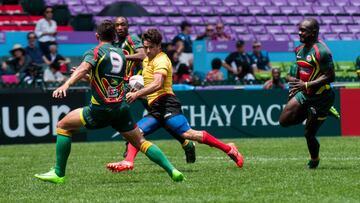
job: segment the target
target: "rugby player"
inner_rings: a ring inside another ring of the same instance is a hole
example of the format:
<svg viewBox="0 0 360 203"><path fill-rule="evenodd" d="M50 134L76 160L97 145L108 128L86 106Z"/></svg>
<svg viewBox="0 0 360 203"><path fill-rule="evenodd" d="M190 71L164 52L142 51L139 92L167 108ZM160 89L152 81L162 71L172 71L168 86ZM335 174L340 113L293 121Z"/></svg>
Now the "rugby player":
<svg viewBox="0 0 360 203"><path fill-rule="evenodd" d="M135 100L144 96L147 96L149 108L149 114L141 119L138 123L145 135L153 132L162 127L162 123L163 123L185 139L193 140L219 149L226 153L236 164L240 169L243 165L243 158L233 143L227 144L220 141L205 131L197 131L190 128L189 124L181 110L181 105L178 99L172 89L172 69L171 62L167 55L161 51L161 45L162 37L160 33L157 29L149 29L142 35L142 40L147 57L143 60L143 66L144 88L141 89L135 92L130 92L126 94L126 100L130 103L134 102ZM115 171L129 170L127 168L121 167L121 161L118 165L114 164L110 168ZM134 159L136 155L134 154Z"/></svg>
<svg viewBox="0 0 360 203"><path fill-rule="evenodd" d="M319 24L316 19L309 18L302 21L299 25L299 33L301 45L295 49L296 61L298 68L298 75L299 79L295 79L289 83L290 90L289 95L289 100L280 116L280 122L281 126L286 127L302 123L306 118L305 131L304 135L306 139L308 148L310 155L310 159L307 164L309 169L314 169L318 167L320 160L319 154L320 144L316 137L316 133L325 120L332 105L333 105L335 96L330 84L335 79L334 66L331 53L327 46L322 41L318 40L319 30Z"/></svg>
<svg viewBox="0 0 360 203"><path fill-rule="evenodd" d="M44 174L36 174L35 177L41 180L56 183L63 183L65 179L65 170L67 162L71 149L71 136L83 126L90 129L102 128L110 125L119 132L134 146L146 155L151 160L162 167L170 176L175 181L181 181L185 178L182 173L175 169L160 149L155 145L150 142L145 140L141 134L139 129L133 121L128 104L124 100L123 80L125 75L125 66L126 59L121 49L113 46L112 43L115 38L115 26L112 21L105 20L97 27L96 36L99 42L98 46L86 52L80 65L65 83L54 91L52 96L55 98L62 98L67 96L66 92L70 86L86 75L90 73L90 79L92 95L90 105L72 111L59 121L57 125L56 160L55 168Z"/></svg>
<svg viewBox="0 0 360 203"><path fill-rule="evenodd" d="M129 27L128 19L123 16L118 16L115 20L115 27L117 35L117 41L114 42L113 45L122 49L125 55L126 61L126 76L124 80L128 82L131 76L136 75L141 75L142 71L142 67L141 63L146 57L142 43L140 39L137 35L131 34L130 35L128 31ZM192 142L183 138L164 125L164 127L169 134L179 141L185 153L187 163L194 163L196 159L195 148L195 144ZM133 168L133 164L134 160L132 159L133 155L130 153L129 157L127 152L132 153L136 153L137 149L130 145L130 149L128 151L128 141L126 147L124 154L125 159L123 162L122 166L126 167ZM145 108L148 108L146 99L142 99L141 102L144 104ZM142 128L142 123L137 123L138 127ZM129 87L125 88L129 90ZM145 137L148 134L144 134Z"/></svg>

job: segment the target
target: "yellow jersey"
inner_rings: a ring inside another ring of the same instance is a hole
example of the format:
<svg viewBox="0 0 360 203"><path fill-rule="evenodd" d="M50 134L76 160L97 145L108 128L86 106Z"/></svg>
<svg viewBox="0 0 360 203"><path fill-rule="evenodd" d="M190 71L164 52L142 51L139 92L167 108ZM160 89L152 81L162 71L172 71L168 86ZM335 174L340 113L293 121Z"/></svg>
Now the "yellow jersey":
<svg viewBox="0 0 360 203"><path fill-rule="evenodd" d="M144 79L144 85L145 87L152 83L154 80L154 74L161 74L166 77L165 78L163 86L161 89L151 94L147 95L148 104L150 105L160 97L163 95L170 94L174 95L172 88L172 65L170 60L166 54L162 52L158 53L153 59L149 61L149 59L147 56L143 61L143 70L142 74Z"/></svg>

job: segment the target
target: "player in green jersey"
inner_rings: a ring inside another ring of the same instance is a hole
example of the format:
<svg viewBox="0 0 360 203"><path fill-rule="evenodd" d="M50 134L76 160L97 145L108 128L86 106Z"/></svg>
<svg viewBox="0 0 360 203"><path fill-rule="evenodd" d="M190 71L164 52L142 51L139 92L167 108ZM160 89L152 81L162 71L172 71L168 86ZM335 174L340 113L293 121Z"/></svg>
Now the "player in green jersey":
<svg viewBox="0 0 360 203"><path fill-rule="evenodd" d="M86 75L90 74L91 91L92 95L90 105L73 110L57 123L56 166L48 172L43 174L36 174L35 177L41 180L56 183L63 183L65 179L65 170L67 162L71 149L71 137L83 126L90 129L102 128L110 125L119 132L133 145L147 156L151 160L162 167L170 176L175 181L181 181L185 178L182 173L175 169L160 149L155 145L150 142L145 140L139 129L134 122L130 113L129 105L124 100L124 95L125 57L120 48L115 47L111 44L115 38L115 26L111 21L105 20L97 27L96 36L99 41L98 46L86 52L80 65L73 73L67 81L53 92L53 98L65 98L68 88Z"/></svg>
<svg viewBox="0 0 360 203"><path fill-rule="evenodd" d="M318 40L319 28L319 24L316 19L309 18L302 21L299 25L299 33L301 45L295 49L296 59L296 63L298 67L297 75L299 78L289 83L290 89L288 102L280 116L280 122L281 126L286 127L302 123L306 118L305 131L305 136L311 159L308 163L309 168L314 169L318 167L320 159L319 154L320 144L316 137L316 133L326 118L333 103L335 98L333 90L331 88L330 83L334 81L335 77L334 66L331 53L327 46L322 41Z"/></svg>

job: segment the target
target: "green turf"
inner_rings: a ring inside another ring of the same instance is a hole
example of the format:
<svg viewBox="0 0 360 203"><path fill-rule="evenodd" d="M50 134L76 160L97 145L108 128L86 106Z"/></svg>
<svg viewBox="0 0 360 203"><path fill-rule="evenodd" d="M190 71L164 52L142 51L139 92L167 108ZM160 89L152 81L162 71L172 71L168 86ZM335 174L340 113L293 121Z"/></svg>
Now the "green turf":
<svg viewBox="0 0 360 203"><path fill-rule="evenodd" d="M244 168L239 170L232 161L221 152L203 145L197 144L197 162L193 164L185 164L184 155L179 145L174 141L155 141L164 151L177 168L186 174L187 181L180 183L174 183L163 170L154 165L142 154L138 157L134 171L116 174L112 174L105 169L105 163L118 160L123 150L123 143L115 142L89 143L81 143L73 144L72 152L69 160L66 184L56 185L39 181L32 176L36 173L48 171L55 161L55 144L0 146L0 202L158 202L303 202L360 202L360 138L338 138L321 138L321 159L320 167L316 170L310 170L305 168L308 156L304 138L260 139L248 139L226 140L235 142L246 157Z"/></svg>

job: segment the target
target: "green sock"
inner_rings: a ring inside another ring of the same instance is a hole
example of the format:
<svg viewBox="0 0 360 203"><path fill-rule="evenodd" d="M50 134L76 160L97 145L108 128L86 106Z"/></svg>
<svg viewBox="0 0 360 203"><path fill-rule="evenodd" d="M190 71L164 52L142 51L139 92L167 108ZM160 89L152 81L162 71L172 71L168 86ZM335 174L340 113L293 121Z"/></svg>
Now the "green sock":
<svg viewBox="0 0 360 203"><path fill-rule="evenodd" d="M56 148L56 160L55 173L60 177L66 176L65 175L65 170L67 162L71 149L71 137L60 135L58 133L57 137Z"/></svg>
<svg viewBox="0 0 360 203"><path fill-rule="evenodd" d="M146 156L152 161L164 168L167 173L171 176L172 176L172 172L175 168L170 162L161 150L161 149L156 146L157 145L152 144L146 151Z"/></svg>
<svg viewBox="0 0 360 203"><path fill-rule="evenodd" d="M185 151L192 149L194 146L193 142L192 141L188 141L188 143L182 147Z"/></svg>

